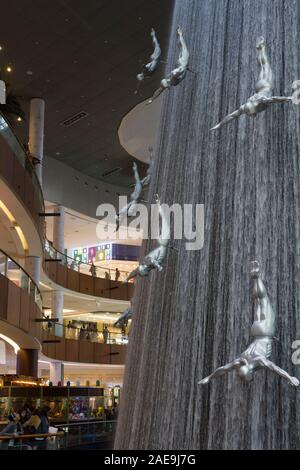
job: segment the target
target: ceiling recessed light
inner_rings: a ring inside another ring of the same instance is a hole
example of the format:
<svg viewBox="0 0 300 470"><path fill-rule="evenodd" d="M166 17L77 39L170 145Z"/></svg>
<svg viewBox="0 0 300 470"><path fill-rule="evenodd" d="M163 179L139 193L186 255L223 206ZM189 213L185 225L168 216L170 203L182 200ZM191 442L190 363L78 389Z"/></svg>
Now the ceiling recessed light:
<svg viewBox="0 0 300 470"><path fill-rule="evenodd" d="M17 119L18 122L22 122L22 119L19 115Z"/></svg>
<svg viewBox="0 0 300 470"><path fill-rule="evenodd" d="M7 72L10 73L12 72L12 67L11 66L7 66L6 69Z"/></svg>
<svg viewBox="0 0 300 470"><path fill-rule="evenodd" d="M3 49L3 48L0 44L0 51L4 50Z"/></svg>

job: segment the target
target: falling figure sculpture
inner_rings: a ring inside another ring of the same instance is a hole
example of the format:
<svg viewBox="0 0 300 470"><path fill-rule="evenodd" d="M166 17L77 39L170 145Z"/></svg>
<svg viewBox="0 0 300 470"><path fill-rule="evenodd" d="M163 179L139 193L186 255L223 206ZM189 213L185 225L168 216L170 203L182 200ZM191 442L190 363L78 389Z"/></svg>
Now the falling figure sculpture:
<svg viewBox="0 0 300 470"><path fill-rule="evenodd" d="M169 222L166 217L162 209L158 195L155 196L158 207L159 215L161 219L161 233L158 239L158 247L151 251L145 258L144 263L139 265L137 268L132 271L124 282L127 282L132 279L138 276L144 277L149 275L149 274L153 269L162 270L162 263L166 256L169 245L170 239L170 229Z"/></svg>
<svg viewBox="0 0 300 470"><path fill-rule="evenodd" d="M218 124L210 130L215 130L220 128L224 125L244 114L254 117L259 113L265 111L271 104L291 102L294 97L286 97L272 96L273 88L273 75L270 63L266 51L266 43L264 37L259 37L257 44L257 61L261 68L260 75L257 83L256 84L256 93L248 99L248 101L237 110L228 115Z"/></svg>
<svg viewBox="0 0 300 470"><path fill-rule="evenodd" d="M251 335L253 340L246 350L236 359L232 362L222 367L220 367L209 376L199 382L200 385L209 383L213 379L225 374L230 371L237 370L239 377L245 381L250 382L254 377L254 373L257 369L264 368L276 373L290 382L290 384L297 387L299 384L299 380L293 377L269 360L272 354L275 330L275 315L273 310L265 287L261 277L259 263L254 260L251 275L254 281L254 289L253 294L255 301L255 313L254 322L251 328Z"/></svg>
<svg viewBox="0 0 300 470"><path fill-rule="evenodd" d="M114 324L115 327L121 327L119 328L126 327L128 323L128 320L132 318L133 314L133 310L131 306L123 312Z"/></svg>
<svg viewBox="0 0 300 470"><path fill-rule="evenodd" d="M144 188L150 185L151 177L153 162L153 149L150 145L149 147L149 151L150 157L149 166L147 171L147 175L143 178L141 182L143 187Z"/></svg>
<svg viewBox="0 0 300 470"><path fill-rule="evenodd" d="M156 36L155 30L152 27L151 31L151 35L154 48L153 54L150 57L151 61L144 65L143 66L141 73L137 75L138 84L138 88L140 86L141 82L145 80L145 78L150 78L154 73L157 69L159 65L161 53L161 48ZM137 93L137 89L135 93Z"/></svg>
<svg viewBox="0 0 300 470"><path fill-rule="evenodd" d="M116 233L119 229L121 218L125 216L131 217L135 215L136 211L136 207L139 202L140 202L142 194L143 186L139 176L138 168L135 162L134 162L133 166L133 170L135 179L135 186L134 190L131 194L129 203L121 209L121 210L116 216Z"/></svg>
<svg viewBox="0 0 300 470"><path fill-rule="evenodd" d="M155 92L153 96L148 100L147 104L151 104L159 95L172 86L176 86L185 78L189 63L189 53L185 42L183 36L181 28L178 26L177 30L177 34L179 38L180 53L176 68L172 70L167 78L162 79L160 86Z"/></svg>

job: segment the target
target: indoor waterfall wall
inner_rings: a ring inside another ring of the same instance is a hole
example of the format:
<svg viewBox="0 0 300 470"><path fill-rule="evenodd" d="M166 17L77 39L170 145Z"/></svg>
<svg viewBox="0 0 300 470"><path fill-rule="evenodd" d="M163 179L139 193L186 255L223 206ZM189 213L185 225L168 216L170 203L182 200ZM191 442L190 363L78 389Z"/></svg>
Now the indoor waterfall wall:
<svg viewBox="0 0 300 470"><path fill-rule="evenodd" d="M299 337L300 305L300 202L299 107L293 104L275 105L255 118L243 117L214 132L208 130L229 112L238 108L254 91L259 69L256 60L256 41L259 36L265 36L274 77L276 95L290 95L293 81L300 78L300 5L298 0L176 0L167 66L169 71L178 58L176 27L181 26L191 55L190 66L198 75L189 72L181 84L165 93L157 154L150 190L150 197L158 191L163 203L180 203L205 204L205 237L203 249L199 251L185 251L185 241L175 240L173 245L180 251L170 250L162 272L152 272L148 278L138 279L133 303L135 314L131 329L121 407L115 445L116 449L271 449L300 448L300 391L270 372L258 371L252 384L242 383L235 373L217 379L210 385L200 387L197 382L218 367L234 359L249 343L249 336L253 315L250 272L250 261L255 258L261 261L263 275L278 321L276 336L281 340L275 346L273 361L293 375L300 377L300 367L292 364L292 342ZM144 252L149 250L150 242L145 242Z"/></svg>

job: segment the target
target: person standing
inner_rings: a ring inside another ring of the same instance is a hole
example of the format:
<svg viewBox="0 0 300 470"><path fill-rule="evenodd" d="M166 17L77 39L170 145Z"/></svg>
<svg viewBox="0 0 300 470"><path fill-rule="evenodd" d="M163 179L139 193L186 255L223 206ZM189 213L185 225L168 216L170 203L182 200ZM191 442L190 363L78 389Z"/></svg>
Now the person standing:
<svg viewBox="0 0 300 470"><path fill-rule="evenodd" d="M102 333L103 335L104 344L107 344L109 340L109 337L110 333L106 325L105 326Z"/></svg>
<svg viewBox="0 0 300 470"><path fill-rule="evenodd" d="M96 277L97 273L96 272L96 268L94 264L92 264L89 271L91 273L92 277Z"/></svg>
<svg viewBox="0 0 300 470"><path fill-rule="evenodd" d="M115 273L115 281L118 281L120 277L121 274L118 268L116 268Z"/></svg>

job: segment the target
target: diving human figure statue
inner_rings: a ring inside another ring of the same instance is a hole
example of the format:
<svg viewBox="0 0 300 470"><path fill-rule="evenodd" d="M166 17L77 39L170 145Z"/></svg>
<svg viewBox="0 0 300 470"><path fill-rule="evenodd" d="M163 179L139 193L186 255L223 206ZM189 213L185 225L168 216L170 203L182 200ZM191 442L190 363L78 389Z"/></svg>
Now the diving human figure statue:
<svg viewBox="0 0 300 470"><path fill-rule="evenodd" d="M244 114L251 117L255 117L259 113L265 111L270 105L274 104L290 102L293 100L293 96L287 97L273 96L273 74L266 50L266 43L264 37L259 37L257 44L257 60L260 67L260 73L259 78L256 84L256 93L249 98L246 103L242 105L239 109L229 114L218 124L210 130L215 130L219 128Z"/></svg>
<svg viewBox="0 0 300 470"><path fill-rule="evenodd" d="M165 216L164 212L162 209L158 195L156 195L156 202L158 206L159 216L161 220L161 231L160 235L158 239L158 246L147 255L146 256L143 264L141 264L135 269L130 273L125 282L127 282L132 279L138 276L144 277L149 275L152 270L156 269L159 271L163 270L162 263L165 258L167 253L170 240L170 229L169 222Z"/></svg>
<svg viewBox="0 0 300 470"><path fill-rule="evenodd" d="M143 188L150 186L151 178L153 163L154 155L152 146L149 146L149 150L150 158L149 165L146 176L141 180L141 181Z"/></svg>
<svg viewBox="0 0 300 470"><path fill-rule="evenodd" d="M161 51L160 45L157 39L156 34L154 29L152 27L151 31L151 35L154 48L154 50L151 56L150 55L150 60L147 64L143 65L142 72L137 75L138 85L138 87L141 83L143 81L147 78L151 77L157 69L159 65L160 61ZM136 92L134 93L137 93L137 89Z"/></svg>
<svg viewBox="0 0 300 470"><path fill-rule="evenodd" d="M116 233L119 229L119 227L121 219L126 215L130 217L134 216L136 211L136 205L140 202L142 194L143 189L143 185L139 175L137 164L134 162L133 166L133 170L135 179L135 185L134 190L131 194L129 203L121 209L121 210L116 216Z"/></svg>
<svg viewBox="0 0 300 470"><path fill-rule="evenodd" d="M285 371L273 363L270 359L272 352L274 340L276 318L272 307L264 284L262 280L258 261L254 261L251 273L254 284L253 295L255 302L255 312L254 321L251 328L251 333L252 341L248 347L238 358L226 365L218 368L210 375L199 382L200 385L207 384L213 379L221 376L231 371L236 370L240 378L245 381L249 382L254 379L254 374L256 370L264 368L276 373L289 381L291 385L298 386L300 381L296 378L291 376Z"/></svg>
<svg viewBox="0 0 300 470"><path fill-rule="evenodd" d="M129 319L131 319L133 315L133 310L131 306L125 310L120 316L114 324L115 327L122 327L127 326Z"/></svg>
<svg viewBox="0 0 300 470"><path fill-rule="evenodd" d="M159 95L172 86L176 86L185 78L189 63L189 52L186 45L181 29L178 25L177 33L179 40L180 53L178 61L176 65L176 68L171 71L168 77L162 79L160 86L155 92L153 96L148 100L147 104L151 104Z"/></svg>

